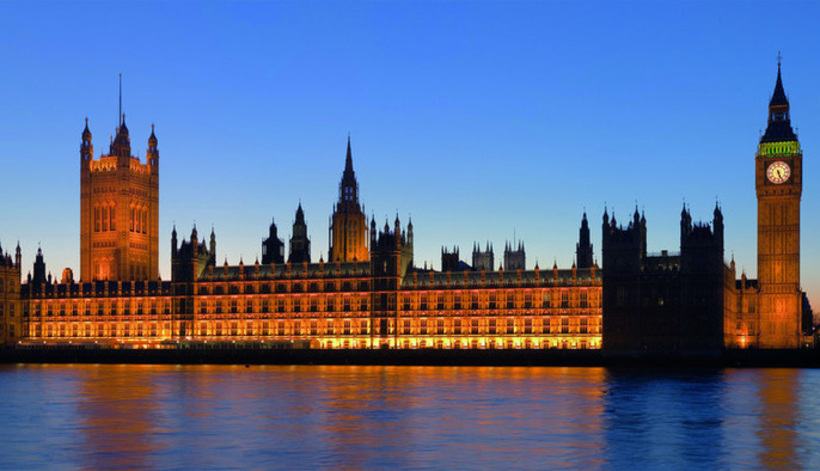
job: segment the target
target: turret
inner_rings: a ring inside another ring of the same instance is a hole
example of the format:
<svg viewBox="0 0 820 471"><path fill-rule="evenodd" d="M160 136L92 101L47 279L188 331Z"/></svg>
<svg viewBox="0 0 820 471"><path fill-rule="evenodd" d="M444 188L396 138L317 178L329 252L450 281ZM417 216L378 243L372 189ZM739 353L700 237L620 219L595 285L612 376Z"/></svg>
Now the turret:
<svg viewBox="0 0 820 471"><path fill-rule="evenodd" d="M15 268L20 269L21 269L21 263L22 261L21 248L18 240L18 242L16 247L15 256Z"/></svg>
<svg viewBox="0 0 820 471"><path fill-rule="evenodd" d="M44 262L43 254L41 248L38 248L33 268L33 277L32 282L37 285L47 282L46 273L46 266Z"/></svg>
<svg viewBox="0 0 820 471"><path fill-rule="evenodd" d="M130 138L129 131L126 125L125 118L125 114L122 115L121 123L117 130L116 136L110 146L109 154L118 157L118 165L120 165L127 168L127 163L131 156Z"/></svg>
<svg viewBox="0 0 820 471"><path fill-rule="evenodd" d="M151 126L151 134L148 140L147 158L146 159L148 165L150 166L152 174L158 174L159 168L158 170L159 155L157 138L156 138L154 130L154 123Z"/></svg>
<svg viewBox="0 0 820 471"><path fill-rule="evenodd" d="M576 247L576 264L578 268L583 269L590 268L592 264L592 254L593 248L590 239L590 232L586 212L584 212L582 218L581 227L579 231L579 241Z"/></svg>
<svg viewBox="0 0 820 471"><path fill-rule="evenodd" d="M407 236L406 241L409 246L412 247L414 243L414 236L412 220L411 217L408 221L407 230Z"/></svg>
<svg viewBox="0 0 820 471"><path fill-rule="evenodd" d="M209 250L210 254L213 259L214 263L215 263L216 255L216 241L215 232L213 227L212 225L212 230L210 234L210 241Z"/></svg>
<svg viewBox="0 0 820 471"><path fill-rule="evenodd" d="M310 240L307 234L307 228L303 209L300 202L296 211L295 218L292 229L292 236L290 240L290 252L288 258L288 263L310 263L311 259L310 250Z"/></svg>
<svg viewBox="0 0 820 471"><path fill-rule="evenodd" d="M284 263L284 242L278 238L278 230L274 220L269 227L269 234L268 238L263 240L262 245L262 264L279 263Z"/></svg>
<svg viewBox="0 0 820 471"><path fill-rule="evenodd" d="M196 225L194 225L191 233L190 240L192 248L194 258L196 258L198 251L198 235L196 227Z"/></svg>
<svg viewBox="0 0 820 471"><path fill-rule="evenodd" d="M717 202L713 214L713 227L715 236L722 239L723 237L724 226L722 212Z"/></svg>
<svg viewBox="0 0 820 471"><path fill-rule="evenodd" d="M89 129L88 124L88 117L85 120L85 127L82 133L82 139L80 151L81 159L81 165L83 169L87 169L90 165L90 161L93 160L93 152L92 135Z"/></svg>

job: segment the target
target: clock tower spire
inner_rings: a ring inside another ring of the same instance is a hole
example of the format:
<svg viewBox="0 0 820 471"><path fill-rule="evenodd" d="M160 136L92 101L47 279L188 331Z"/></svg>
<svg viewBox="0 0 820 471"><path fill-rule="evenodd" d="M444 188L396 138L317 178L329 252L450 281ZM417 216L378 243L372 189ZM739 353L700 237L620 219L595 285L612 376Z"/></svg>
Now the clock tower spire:
<svg viewBox="0 0 820 471"><path fill-rule="evenodd" d="M758 270L759 294L759 348L799 348L801 343L801 325L802 295L800 281L800 207L802 187L802 153L798 139L791 126L788 101L782 84L780 57L778 60L778 73L774 91L770 101L767 128L760 141L755 161L756 191L758 203Z"/></svg>

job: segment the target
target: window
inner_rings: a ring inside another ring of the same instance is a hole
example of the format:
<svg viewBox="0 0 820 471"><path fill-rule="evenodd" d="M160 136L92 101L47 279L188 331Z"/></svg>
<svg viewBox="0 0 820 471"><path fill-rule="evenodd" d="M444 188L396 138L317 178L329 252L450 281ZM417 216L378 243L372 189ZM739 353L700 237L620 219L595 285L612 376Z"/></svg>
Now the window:
<svg viewBox="0 0 820 471"><path fill-rule="evenodd" d="M444 320L442 319L437 319L436 324L436 331L437 335L443 335L444 333Z"/></svg>
<svg viewBox="0 0 820 471"><path fill-rule="evenodd" d="M453 322L453 332L455 335L459 335L463 332L461 330L462 328L462 323L461 319L455 319Z"/></svg>

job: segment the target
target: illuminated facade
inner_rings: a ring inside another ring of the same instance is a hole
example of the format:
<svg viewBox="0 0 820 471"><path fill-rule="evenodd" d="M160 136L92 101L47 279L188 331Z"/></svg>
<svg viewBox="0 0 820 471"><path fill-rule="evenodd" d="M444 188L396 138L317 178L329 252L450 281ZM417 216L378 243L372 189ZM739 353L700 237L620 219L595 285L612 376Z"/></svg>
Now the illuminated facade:
<svg viewBox="0 0 820 471"><path fill-rule="evenodd" d="M686 206L682 211L680 252L652 254L646 252L646 218L636 210L624 228L605 212L602 227L602 271L594 261L588 221L582 218L574 265L567 269L527 269L523 242L505 245L503 265L496 270L492 245L472 247L472 266L459 259L458 248L442 249L442 271L416 267L413 261L414 228L411 221L404 228L398 218L379 229L372 218L369 227L359 200L349 141L337 202L329 222L329 260L312 263L304 211L298 206L287 259L275 223L264 241L262 262L217 265L216 235L212 229L207 240L201 239L195 226L186 241L171 233L171 281L159 281L157 265L158 149L153 131L149 140L146 164L131 156L128 132L123 118L108 154L95 161L87 122L81 145L81 270L78 282L67 269L59 282L47 275L42 252L38 250L32 277L20 285L20 247L14 259L0 251L0 340L35 344L92 343L120 346L170 346L178 342L245 343L319 348L564 349L601 349L617 353L713 354L725 348L794 348L812 343L800 330L811 311L799 283L799 214L802 183L802 153L789 121L789 109L779 72L769 111L769 126L761 141L756 161L759 279L736 278L734 262L724 262L723 213L716 206L711 223L694 223Z"/></svg>
<svg viewBox="0 0 820 471"><path fill-rule="evenodd" d="M80 279L84 281L107 280L114 281L159 280L158 261L159 155L156 137L153 130L148 140L146 163L141 163L139 158L132 156L129 132L123 114L108 154L94 160L92 138L87 119L80 150L81 164L81 218Z"/></svg>
<svg viewBox="0 0 820 471"><path fill-rule="evenodd" d="M413 222L403 228L397 216L392 228L387 224L379 231L373 219L368 228L358 194L349 140L345 168L330 225L330 260L310 264L309 241L302 207L297 208L288 262L283 264L284 246L273 223L263 245L264 263L216 265L216 233L203 240L194 226L188 239L180 240L175 227L171 234L172 281L161 281L141 270L122 273L113 268L124 266L118 260L136 260L145 253L129 243L119 252L106 276L82 277L77 283L68 275L58 282L47 277L43 255L39 252L33 277L19 289L19 325L5 339L35 343L164 346L169 342L264 343L281 346L295 343L316 348L556 348L595 349L601 346L601 277L597 266L542 271L535 269L494 270L457 263L454 271L421 270L413 266ZM86 179L105 164L93 162L89 130L82 132L83 207L94 207L98 194L133 194L130 179L118 180L120 161L127 162L140 185L157 183L156 137L149 139L149 161L143 169L127 148L127 130L122 122L110 156L102 156L114 178L94 180L86 192ZM123 226L117 209L108 211L109 231L91 231L91 243L124 226L126 236L145 238L152 227L141 222L138 231L131 235L130 225ZM91 261L105 259L101 251L92 251ZM141 200L131 197L111 207ZM19 267L13 267L10 276L19 278ZM116 191L118 182L129 191ZM525 262L521 244L520 265Z"/></svg>

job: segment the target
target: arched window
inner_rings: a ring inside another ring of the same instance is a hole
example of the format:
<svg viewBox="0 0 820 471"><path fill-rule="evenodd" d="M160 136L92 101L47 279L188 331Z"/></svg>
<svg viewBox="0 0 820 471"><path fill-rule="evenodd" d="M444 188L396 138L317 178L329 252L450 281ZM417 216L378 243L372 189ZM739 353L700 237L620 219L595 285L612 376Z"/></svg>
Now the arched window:
<svg viewBox="0 0 820 471"><path fill-rule="evenodd" d="M116 229L116 217L115 206L112 204L109 210L109 227L111 231L115 231Z"/></svg>
<svg viewBox="0 0 820 471"><path fill-rule="evenodd" d="M102 210L102 229L101 229L103 232L108 231L108 207L103 205Z"/></svg>
<svg viewBox="0 0 820 471"><path fill-rule="evenodd" d="M100 229L100 208L95 206L94 211L94 231L99 233Z"/></svg>

